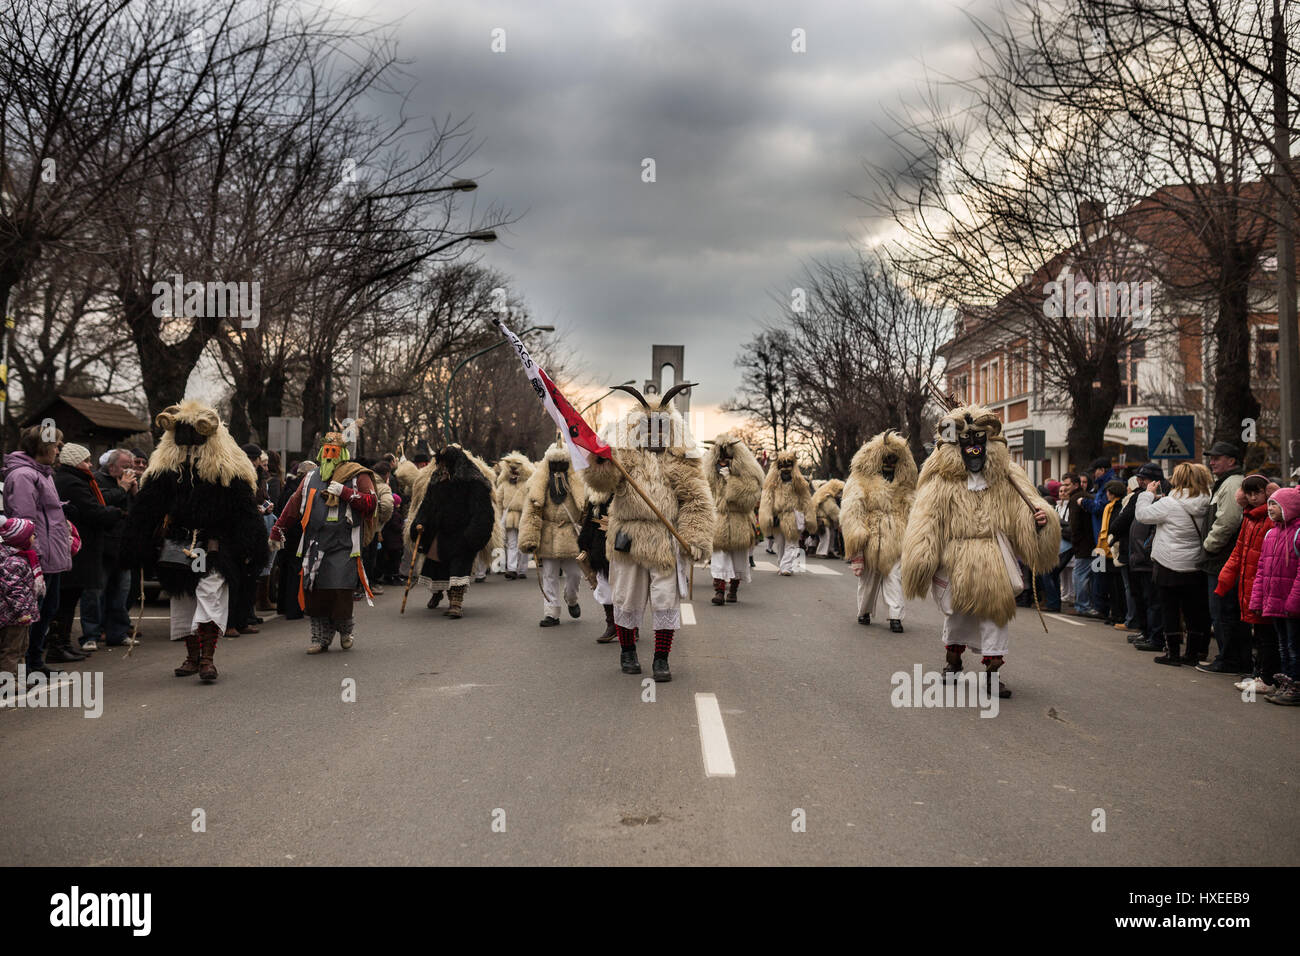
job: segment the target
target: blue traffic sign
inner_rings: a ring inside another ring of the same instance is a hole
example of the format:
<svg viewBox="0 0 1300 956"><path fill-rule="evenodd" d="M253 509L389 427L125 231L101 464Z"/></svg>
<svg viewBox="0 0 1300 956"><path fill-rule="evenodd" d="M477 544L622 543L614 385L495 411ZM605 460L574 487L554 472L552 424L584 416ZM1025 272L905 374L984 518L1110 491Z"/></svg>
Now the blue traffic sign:
<svg viewBox="0 0 1300 956"><path fill-rule="evenodd" d="M1147 421L1148 455L1151 459L1194 459L1194 438L1195 420L1193 414L1179 416L1149 416Z"/></svg>

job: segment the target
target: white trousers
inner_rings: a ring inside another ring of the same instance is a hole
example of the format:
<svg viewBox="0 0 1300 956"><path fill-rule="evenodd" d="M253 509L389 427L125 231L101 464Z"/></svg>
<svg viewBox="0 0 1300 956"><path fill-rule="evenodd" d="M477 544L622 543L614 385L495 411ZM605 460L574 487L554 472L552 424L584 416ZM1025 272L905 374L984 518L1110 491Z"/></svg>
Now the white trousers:
<svg viewBox="0 0 1300 956"><path fill-rule="evenodd" d="M612 603L612 596L608 573L607 571L600 571L596 573L596 585L594 589L594 597L598 604L602 606Z"/></svg>
<svg viewBox="0 0 1300 956"><path fill-rule="evenodd" d="M726 581L737 580L750 583L751 579L748 558L751 549L746 548L729 551L714 551L710 561L710 571L713 578Z"/></svg>
<svg viewBox="0 0 1300 956"><path fill-rule="evenodd" d="M904 598L901 583L901 561L895 564L887 576L882 576L872 570L864 569L863 573L857 580L857 604L859 616L866 614L875 615L881 592L883 592L885 605L890 619L902 620L904 616ZM876 600L872 600L874 590Z"/></svg>
<svg viewBox="0 0 1300 956"><path fill-rule="evenodd" d="M506 543L505 572L522 572L526 570L528 563L528 556L518 550L519 529L506 529L505 539Z"/></svg>
<svg viewBox="0 0 1300 956"><path fill-rule="evenodd" d="M830 547L836 531L827 525L819 535L817 548L815 553L819 556L826 557L830 557Z"/></svg>
<svg viewBox="0 0 1300 956"><path fill-rule="evenodd" d="M799 570L797 566L798 556L801 551L797 539L788 542L779 530L775 535L775 549L779 557L779 572L792 572Z"/></svg>
<svg viewBox="0 0 1300 956"><path fill-rule="evenodd" d="M571 558L566 559L542 558L540 564L540 578L544 601L545 616L560 618L561 606L560 573L563 569L563 596L564 608L576 604L582 573L577 561Z"/></svg>
<svg viewBox="0 0 1300 956"><path fill-rule="evenodd" d="M213 570L198 580L195 595L172 595L170 599L170 640L177 641L196 633L199 623L216 623L223 635L226 629L229 609L229 589L223 575Z"/></svg>
<svg viewBox="0 0 1300 956"><path fill-rule="evenodd" d="M630 561L615 560L611 563L610 580L616 625L627 628L639 627L643 620L647 602L652 606L653 628L677 630L681 627L680 601L676 568L647 568Z"/></svg>
<svg viewBox="0 0 1300 956"><path fill-rule="evenodd" d="M1006 656L1009 646L1009 630L1005 625L999 626L990 620L953 612L950 589L951 578L947 568L940 568L932 585L932 594L941 611L945 614L945 622L941 637L943 644L962 644L983 656Z"/></svg>

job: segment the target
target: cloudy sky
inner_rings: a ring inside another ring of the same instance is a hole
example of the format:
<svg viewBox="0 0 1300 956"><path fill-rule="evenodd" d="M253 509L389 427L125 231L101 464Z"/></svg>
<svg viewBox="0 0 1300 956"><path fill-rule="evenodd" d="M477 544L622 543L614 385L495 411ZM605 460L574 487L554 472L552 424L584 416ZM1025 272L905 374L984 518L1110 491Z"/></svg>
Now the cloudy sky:
<svg viewBox="0 0 1300 956"><path fill-rule="evenodd" d="M481 147L463 172L480 180L477 202L499 202L522 218L483 253L485 263L508 273L538 320L564 329L583 369L593 382L648 378L652 343L686 345L686 375L701 384L693 396L698 431L708 436L719 419L708 411L733 395L740 380L733 363L740 346L773 314L772 293L788 294L801 263L812 257L845 255L873 230L864 206L850 195L868 190L863 161L888 159L885 112L914 97L926 68L956 72L972 57L971 0L867 0L801 3L735 2L668 2L493 0L471 3L418 0L335 0L340 11L378 22L399 22L400 52L416 87L407 110L414 116L470 116ZM641 181L645 158L655 160L655 183ZM806 53L791 50L795 29L805 31ZM492 52L493 30L504 30L505 52Z"/></svg>

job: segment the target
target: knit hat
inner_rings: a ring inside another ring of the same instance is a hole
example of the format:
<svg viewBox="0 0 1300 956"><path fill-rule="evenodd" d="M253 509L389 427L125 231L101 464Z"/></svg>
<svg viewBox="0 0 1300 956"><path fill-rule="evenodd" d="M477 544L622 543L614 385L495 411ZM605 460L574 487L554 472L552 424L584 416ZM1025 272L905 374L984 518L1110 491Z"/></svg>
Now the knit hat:
<svg viewBox="0 0 1300 956"><path fill-rule="evenodd" d="M116 449L109 449L100 456L98 460L99 467L106 467L111 456L112 456Z"/></svg>
<svg viewBox="0 0 1300 956"><path fill-rule="evenodd" d="M1091 463L1090 470L1095 470L1099 468L1108 470L1113 466L1109 458L1098 458Z"/></svg>
<svg viewBox="0 0 1300 956"><path fill-rule="evenodd" d="M1045 485L1049 495L1054 498L1058 495L1061 482L1055 479L1051 479L1046 482Z"/></svg>
<svg viewBox="0 0 1300 956"><path fill-rule="evenodd" d="M18 517L11 517L0 521L0 541L20 550L30 550L35 531L35 524L31 520Z"/></svg>
<svg viewBox="0 0 1300 956"><path fill-rule="evenodd" d="M78 466L92 456L89 449L84 446L73 443L67 443L63 448L59 455L58 460L60 464L68 465L74 467Z"/></svg>

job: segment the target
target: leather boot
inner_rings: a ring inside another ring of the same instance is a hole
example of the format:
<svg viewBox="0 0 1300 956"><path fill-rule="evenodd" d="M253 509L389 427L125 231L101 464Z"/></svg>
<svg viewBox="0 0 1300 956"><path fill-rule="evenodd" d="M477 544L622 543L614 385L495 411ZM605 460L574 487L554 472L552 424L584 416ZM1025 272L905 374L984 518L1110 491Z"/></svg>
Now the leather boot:
<svg viewBox="0 0 1300 956"><path fill-rule="evenodd" d="M433 609L437 607L441 601L444 593L443 591L434 591L426 605L426 608Z"/></svg>
<svg viewBox="0 0 1300 956"><path fill-rule="evenodd" d="M726 602L729 603L737 603L738 595L738 591L739 579L732 579L729 583L729 588L727 593Z"/></svg>
<svg viewBox="0 0 1300 956"><path fill-rule="evenodd" d="M963 671L962 653L966 650L964 645L946 645L946 661L942 673L942 677L945 682L956 679L956 675Z"/></svg>
<svg viewBox="0 0 1300 956"><path fill-rule="evenodd" d="M641 670L636 649L636 630L632 628L616 627L617 633L621 647L621 653L620 666L623 673L628 674L640 674Z"/></svg>
<svg viewBox="0 0 1300 956"><path fill-rule="evenodd" d="M719 606L725 604L725 595L726 583L723 579L713 578L714 595L711 600L711 604Z"/></svg>
<svg viewBox="0 0 1300 956"><path fill-rule="evenodd" d="M222 630L213 622L207 622L199 625L198 630L198 638L200 646L199 675L201 681L210 683L217 679L218 674L213 661L216 646Z"/></svg>
<svg viewBox="0 0 1300 956"><path fill-rule="evenodd" d="M45 658L47 663L64 663L75 662L87 659L89 655L83 652L72 644L71 634L75 609L70 606L66 614L61 610L52 620L46 636L46 651Z"/></svg>
<svg viewBox="0 0 1300 956"><path fill-rule="evenodd" d="M259 579L256 591L255 606L255 611L260 612L275 612L275 606L270 603L269 594L269 578L265 577Z"/></svg>
<svg viewBox="0 0 1300 956"><path fill-rule="evenodd" d="M986 670L985 675L986 687L990 698L992 694L992 685L993 675L998 673L998 668L991 668ZM1012 692L1001 680L999 674L998 683L998 698L1005 699L1012 697Z"/></svg>
<svg viewBox="0 0 1300 956"><path fill-rule="evenodd" d="M200 644L199 637L195 634L186 635L185 641L187 652L187 657L183 664L174 669L175 676L182 677L192 676L200 671Z"/></svg>
<svg viewBox="0 0 1300 956"><path fill-rule="evenodd" d="M609 643L613 641L617 635L617 632L614 621L613 604L605 604L604 607L606 628L603 634L597 638L597 643Z"/></svg>
<svg viewBox="0 0 1300 956"><path fill-rule="evenodd" d="M1194 632L1186 632L1186 651L1181 661L1184 665L1194 666L1209 656L1210 634L1201 634Z"/></svg>
<svg viewBox="0 0 1300 956"><path fill-rule="evenodd" d="M1163 664L1173 666L1181 666L1182 660L1179 653L1182 643L1182 634L1174 635L1166 634L1166 654L1155 657L1154 661L1159 664Z"/></svg>
<svg viewBox="0 0 1300 956"><path fill-rule="evenodd" d="M452 586L448 588L449 608L444 612L444 616L460 619L463 615L462 609L466 586Z"/></svg>
<svg viewBox="0 0 1300 956"><path fill-rule="evenodd" d="M652 671L653 679L657 682L670 682L672 678L668 663L668 658L674 636L674 631L670 629L655 629L655 650L652 662Z"/></svg>

